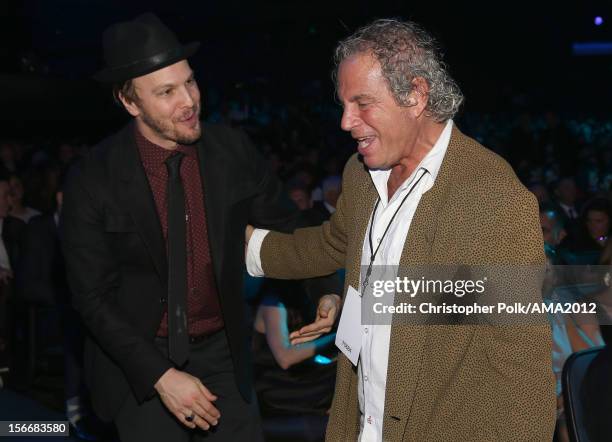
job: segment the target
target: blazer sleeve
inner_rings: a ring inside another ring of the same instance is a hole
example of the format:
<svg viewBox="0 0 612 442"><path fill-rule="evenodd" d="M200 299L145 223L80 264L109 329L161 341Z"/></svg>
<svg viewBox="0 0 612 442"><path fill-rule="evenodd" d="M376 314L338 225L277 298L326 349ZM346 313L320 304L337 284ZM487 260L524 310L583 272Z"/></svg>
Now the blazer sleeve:
<svg viewBox="0 0 612 442"><path fill-rule="evenodd" d="M52 255L53 251L50 246L46 232L45 218L35 217L27 224L21 261L21 273L19 276L19 283L23 296L26 301L51 305L58 301L56 290L53 284L51 272Z"/></svg>
<svg viewBox="0 0 612 442"><path fill-rule="evenodd" d="M345 266L347 246L347 227L350 223L350 208L347 202L347 190L352 185L346 182L350 174L351 161L349 162L343 175L343 191L338 199L336 210L332 215L329 221L324 222L321 226L296 229L293 234L285 234L277 232L270 232L264 239L260 252L264 274L268 277L280 279L302 279L328 275Z"/></svg>
<svg viewBox="0 0 612 442"><path fill-rule="evenodd" d="M120 271L117 262L111 251L105 235L104 220L101 199L93 190L92 171L79 168L72 173L65 189L60 228L62 247L65 255L68 280L73 294L73 304L80 313L86 325L100 346L122 370L132 388L137 399L141 402L154 393L153 386L165 371L171 368L171 364L156 348L151 340L146 337L132 325L114 301L117 297L121 281Z"/></svg>
<svg viewBox="0 0 612 442"><path fill-rule="evenodd" d="M240 137L244 152L246 152L247 163L246 168L252 173L252 180L255 193L251 201L249 213L249 223L257 227L284 232L291 232L300 224L300 214L293 202L288 197L280 180L270 169L266 161L253 145L247 136L242 131Z"/></svg>

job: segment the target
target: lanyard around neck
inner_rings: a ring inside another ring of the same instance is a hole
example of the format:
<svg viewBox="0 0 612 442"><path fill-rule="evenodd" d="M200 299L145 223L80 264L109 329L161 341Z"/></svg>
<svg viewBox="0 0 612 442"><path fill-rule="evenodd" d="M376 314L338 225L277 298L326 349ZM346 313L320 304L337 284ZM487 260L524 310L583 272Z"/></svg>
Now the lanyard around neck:
<svg viewBox="0 0 612 442"><path fill-rule="evenodd" d="M375 216L380 200L380 196L378 197L372 215L368 237L370 252L370 260L363 285L364 290L367 288L372 271L373 263L382 243L390 228L390 227L402 206L420 181L427 172L428 171L424 169L421 175L411 187L408 192L403 198L398 207L395 211L385 229L381 237L375 250L373 249L372 233Z"/></svg>

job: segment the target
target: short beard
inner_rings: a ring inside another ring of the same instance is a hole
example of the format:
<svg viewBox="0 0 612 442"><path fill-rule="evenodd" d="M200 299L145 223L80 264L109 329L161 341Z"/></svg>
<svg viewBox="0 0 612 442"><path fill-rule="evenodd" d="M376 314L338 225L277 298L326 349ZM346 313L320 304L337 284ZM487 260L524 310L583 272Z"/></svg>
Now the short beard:
<svg viewBox="0 0 612 442"><path fill-rule="evenodd" d="M166 125L163 122L152 117L147 112L142 112L141 116L144 123L151 129L159 135L180 145L189 145L193 144L199 140L201 135L201 130L199 127L196 134L192 137L179 136L173 128Z"/></svg>
<svg viewBox="0 0 612 442"><path fill-rule="evenodd" d="M190 145L195 143L200 139L201 135L201 130L199 130L195 136L189 138L183 137L177 137L176 142L181 145Z"/></svg>

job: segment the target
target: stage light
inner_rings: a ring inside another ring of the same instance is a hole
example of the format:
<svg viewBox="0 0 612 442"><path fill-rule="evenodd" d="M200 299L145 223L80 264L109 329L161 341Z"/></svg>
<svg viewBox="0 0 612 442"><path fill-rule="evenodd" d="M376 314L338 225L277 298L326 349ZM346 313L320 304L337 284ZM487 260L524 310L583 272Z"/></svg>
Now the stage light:
<svg viewBox="0 0 612 442"><path fill-rule="evenodd" d="M597 26L599 26L603 24L603 18L600 16L596 16L594 19L594 24Z"/></svg>
<svg viewBox="0 0 612 442"><path fill-rule="evenodd" d="M333 361L329 358L325 356L318 354L314 357L314 362L321 365L327 365L332 363Z"/></svg>
<svg viewBox="0 0 612 442"><path fill-rule="evenodd" d="M612 42L601 41L599 42L576 42L572 44L572 54L576 56L589 56L593 55L597 56L606 55L612 55Z"/></svg>

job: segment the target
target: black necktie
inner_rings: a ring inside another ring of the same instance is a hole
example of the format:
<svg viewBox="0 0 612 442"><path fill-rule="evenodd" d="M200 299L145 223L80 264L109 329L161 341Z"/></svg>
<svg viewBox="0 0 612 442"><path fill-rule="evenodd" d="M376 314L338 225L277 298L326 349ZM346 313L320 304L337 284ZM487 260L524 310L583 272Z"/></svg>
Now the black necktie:
<svg viewBox="0 0 612 442"><path fill-rule="evenodd" d="M169 359L179 366L183 365L188 358L189 350L189 341L187 319L187 268L186 245L186 228L185 195L180 174L180 167L184 154L180 152L176 152L165 161L168 171L167 199L168 243L168 322L169 346Z"/></svg>

